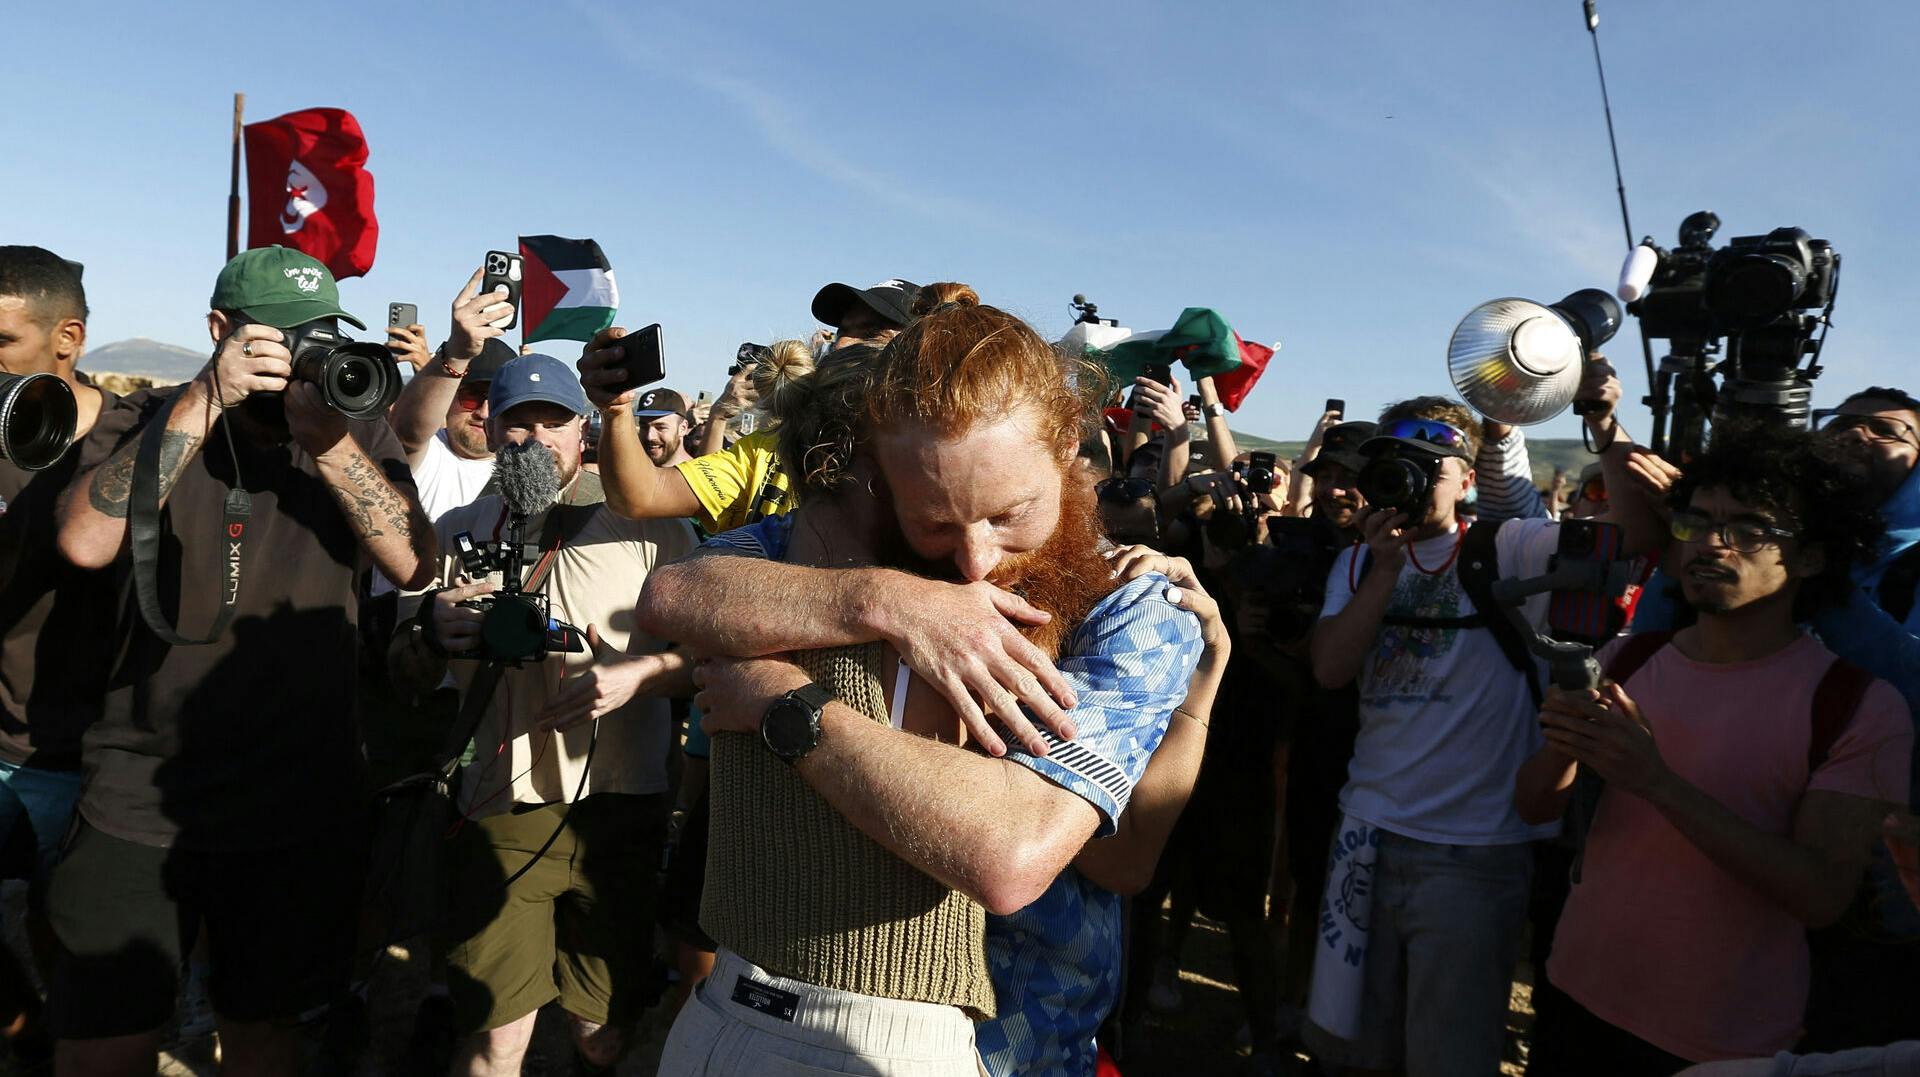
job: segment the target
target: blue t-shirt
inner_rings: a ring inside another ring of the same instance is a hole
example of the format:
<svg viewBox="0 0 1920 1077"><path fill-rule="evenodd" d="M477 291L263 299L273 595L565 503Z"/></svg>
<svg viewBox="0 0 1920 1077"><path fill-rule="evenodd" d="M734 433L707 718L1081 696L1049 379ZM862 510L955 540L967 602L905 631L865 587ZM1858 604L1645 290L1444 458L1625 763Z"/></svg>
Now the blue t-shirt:
<svg viewBox="0 0 1920 1077"><path fill-rule="evenodd" d="M1078 735L1068 742L1041 731L1050 750L1037 758L1011 744L1007 757L1086 799L1101 814L1097 837L1110 835L1151 755L1163 736L1173 708L1183 700L1202 650L1197 618L1166 599L1168 579L1153 573L1128 582L1100 601L1071 636L1059 665L1079 703L1071 713ZM988 916L985 944L1000 1015L976 1028L977 1047L987 1070L996 1077L1014 1074L1075 1077L1096 1072L1095 1030L1118 1001L1125 899L1088 881L1069 866L1035 902L1011 916ZM775 560L785 558L793 524L784 515L714 537L706 545Z"/></svg>

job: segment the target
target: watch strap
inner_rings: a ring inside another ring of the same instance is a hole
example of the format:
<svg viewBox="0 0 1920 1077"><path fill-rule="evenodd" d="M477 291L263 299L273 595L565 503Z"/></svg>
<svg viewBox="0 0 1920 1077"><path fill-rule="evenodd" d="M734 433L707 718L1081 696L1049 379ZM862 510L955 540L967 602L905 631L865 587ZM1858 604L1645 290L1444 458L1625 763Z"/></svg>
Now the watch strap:
<svg viewBox="0 0 1920 1077"><path fill-rule="evenodd" d="M823 711L826 705L833 701L835 697L828 689L816 682L809 683L792 691L790 695L816 712Z"/></svg>

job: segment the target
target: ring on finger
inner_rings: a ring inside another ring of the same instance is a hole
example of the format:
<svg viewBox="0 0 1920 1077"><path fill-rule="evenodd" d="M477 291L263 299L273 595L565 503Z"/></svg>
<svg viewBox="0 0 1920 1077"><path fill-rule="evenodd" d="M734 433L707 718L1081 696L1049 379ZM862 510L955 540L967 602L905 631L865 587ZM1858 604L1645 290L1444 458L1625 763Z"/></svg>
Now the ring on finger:
<svg viewBox="0 0 1920 1077"><path fill-rule="evenodd" d="M243 342L241 352L244 357L250 358L253 356L251 344L252 346L252 341Z"/></svg>

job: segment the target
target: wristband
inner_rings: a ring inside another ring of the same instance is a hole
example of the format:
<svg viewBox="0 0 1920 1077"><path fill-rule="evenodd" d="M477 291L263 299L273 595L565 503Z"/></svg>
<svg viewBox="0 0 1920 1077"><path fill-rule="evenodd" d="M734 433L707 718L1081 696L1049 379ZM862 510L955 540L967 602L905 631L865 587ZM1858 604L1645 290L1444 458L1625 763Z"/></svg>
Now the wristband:
<svg viewBox="0 0 1920 1077"><path fill-rule="evenodd" d="M446 352L446 345L444 341L435 352L435 358L439 361L442 375L455 380L463 380L467 372L466 366L456 371L447 357ZM470 361L465 365L470 366Z"/></svg>

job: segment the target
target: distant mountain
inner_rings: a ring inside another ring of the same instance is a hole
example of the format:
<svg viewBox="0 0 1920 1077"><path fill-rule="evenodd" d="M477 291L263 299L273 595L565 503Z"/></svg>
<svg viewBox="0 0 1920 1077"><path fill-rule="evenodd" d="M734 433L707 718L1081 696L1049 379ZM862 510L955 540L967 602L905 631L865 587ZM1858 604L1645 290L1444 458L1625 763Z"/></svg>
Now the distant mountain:
<svg viewBox="0 0 1920 1077"><path fill-rule="evenodd" d="M149 376L162 385L190 380L207 362L207 353L167 344L146 338L132 338L87 349L79 365L84 372L109 372Z"/></svg>

